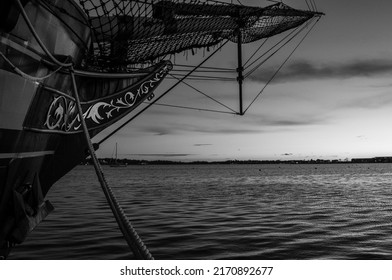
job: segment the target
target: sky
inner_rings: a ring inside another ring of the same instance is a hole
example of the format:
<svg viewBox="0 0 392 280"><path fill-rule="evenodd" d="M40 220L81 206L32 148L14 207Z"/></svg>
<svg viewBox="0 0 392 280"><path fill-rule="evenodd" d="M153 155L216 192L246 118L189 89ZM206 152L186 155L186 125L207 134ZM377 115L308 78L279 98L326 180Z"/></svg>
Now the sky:
<svg viewBox="0 0 392 280"><path fill-rule="evenodd" d="M390 16L392 9L392 1L382 0L316 0L317 9L325 14L315 26L277 75L243 116L158 106L153 106L101 145L98 157L111 157L117 141L119 158L187 161L206 160L210 161L233 160L274 160L347 159L363 157L392 156L392 20ZM265 83L297 44L298 39L284 51L278 54L259 70L255 71L244 83L245 108L263 87ZM184 84L163 98L162 103L221 110L222 108ZM192 85L233 108L238 108L238 85L234 82L205 82L189 81ZM230 42L214 59L209 65L235 68L237 62L236 45ZM179 54L175 62L194 64L204 58L201 50L196 56ZM307 9L305 0L286 0L285 3L294 8ZM243 53L244 62L261 42L244 46ZM241 4L264 6L273 3L261 0L241 0ZM168 80L156 90L164 90L172 81Z"/></svg>

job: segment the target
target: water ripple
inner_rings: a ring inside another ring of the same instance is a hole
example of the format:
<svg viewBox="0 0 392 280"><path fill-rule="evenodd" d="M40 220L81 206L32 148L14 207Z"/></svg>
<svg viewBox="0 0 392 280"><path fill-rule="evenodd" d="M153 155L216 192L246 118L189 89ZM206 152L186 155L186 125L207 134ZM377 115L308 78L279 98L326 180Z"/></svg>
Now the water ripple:
<svg viewBox="0 0 392 280"><path fill-rule="evenodd" d="M119 169L105 168L105 173L122 206L155 258L160 259L392 259L392 207L390 182L392 181L392 164L340 164L336 165L269 165L131 166ZM14 250L10 258L17 259L119 259L132 258L110 212L96 179L92 167L80 166L62 179L51 192L49 198L57 209L32 234L25 243Z"/></svg>

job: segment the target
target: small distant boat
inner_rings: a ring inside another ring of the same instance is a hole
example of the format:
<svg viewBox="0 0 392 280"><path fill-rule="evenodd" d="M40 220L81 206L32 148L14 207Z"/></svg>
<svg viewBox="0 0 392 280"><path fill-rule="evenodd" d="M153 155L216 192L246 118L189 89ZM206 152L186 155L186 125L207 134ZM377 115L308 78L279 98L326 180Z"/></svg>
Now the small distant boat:
<svg viewBox="0 0 392 280"><path fill-rule="evenodd" d="M115 156L111 163L110 162L110 167L125 167L128 165L123 163L122 163L118 161L118 146L116 142L115 149Z"/></svg>

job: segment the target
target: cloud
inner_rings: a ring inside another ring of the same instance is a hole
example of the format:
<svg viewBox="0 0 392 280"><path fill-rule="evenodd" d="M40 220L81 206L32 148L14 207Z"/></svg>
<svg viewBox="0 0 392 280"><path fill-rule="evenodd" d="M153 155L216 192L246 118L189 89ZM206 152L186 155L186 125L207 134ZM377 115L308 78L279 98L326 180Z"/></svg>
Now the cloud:
<svg viewBox="0 0 392 280"><path fill-rule="evenodd" d="M144 127L140 128L140 131L148 133L151 133L158 136L169 135L176 134L176 130L172 128L161 126L163 127L152 127L146 126L148 127Z"/></svg>
<svg viewBox="0 0 392 280"><path fill-rule="evenodd" d="M171 124L171 127L150 127L140 128L141 131L153 134L157 136L170 135L181 134L185 132L190 132L205 133L209 134L213 133L220 134L248 134L261 133L260 129L256 128L255 129L251 128L242 128L222 127L223 124L217 124L221 126L206 126L191 124ZM212 144L196 144L193 146L201 146L210 145Z"/></svg>
<svg viewBox="0 0 392 280"><path fill-rule="evenodd" d="M253 115L249 118L253 125L256 125L266 127L281 127L302 126L306 126L324 124L328 123L328 119L320 114L315 116L311 114L295 115L282 116L274 115L270 115L262 114L264 115L251 114Z"/></svg>
<svg viewBox="0 0 392 280"><path fill-rule="evenodd" d="M369 87L374 88L390 88L392 87L392 83L389 83L385 84L379 84L369 85Z"/></svg>
<svg viewBox="0 0 392 280"><path fill-rule="evenodd" d="M301 126L312 125L317 124L321 122L320 120L304 119L293 120L289 119L271 119L263 122L263 124L270 126Z"/></svg>
<svg viewBox="0 0 392 280"><path fill-rule="evenodd" d="M210 146L213 144L194 144L194 146Z"/></svg>
<svg viewBox="0 0 392 280"><path fill-rule="evenodd" d="M170 137L178 135L186 135L191 136L196 134L201 135L254 135L279 131L295 128L299 126L303 126L320 125L328 123L328 119L320 113L316 115L308 114L304 113L300 115L295 114L293 115L281 111L273 114L261 113L249 113L244 117L236 117L232 119L222 118L218 118L205 120L205 115L198 118L191 116L187 119L181 122L173 121L169 123L163 122L161 126L153 125L152 126L138 127L138 131L154 136ZM202 143L191 143L195 147L210 146L214 144L200 142Z"/></svg>
<svg viewBox="0 0 392 280"><path fill-rule="evenodd" d="M340 107L345 108L353 108L372 109L376 109L381 108L392 105L392 94L389 92L383 92L385 93L374 94L368 95L370 96L360 97L356 97L351 100L348 101L340 104Z"/></svg>
<svg viewBox="0 0 392 280"><path fill-rule="evenodd" d="M359 77L372 77L382 75L392 74L392 60L372 59L374 60L361 60L349 61L345 63L325 64L318 64L308 61L303 60L294 62L284 67L276 77L274 81L278 81L281 82L297 80L320 79L345 79ZM273 74L277 70L273 69L263 69L261 68L250 76L253 80L266 82Z"/></svg>
<svg viewBox="0 0 392 280"><path fill-rule="evenodd" d="M200 132L209 133L228 134L253 134L262 132L261 130L256 128L254 129L249 129L243 128L245 129L237 128L224 128L218 129L214 128L208 129L201 129L203 128L199 129Z"/></svg>

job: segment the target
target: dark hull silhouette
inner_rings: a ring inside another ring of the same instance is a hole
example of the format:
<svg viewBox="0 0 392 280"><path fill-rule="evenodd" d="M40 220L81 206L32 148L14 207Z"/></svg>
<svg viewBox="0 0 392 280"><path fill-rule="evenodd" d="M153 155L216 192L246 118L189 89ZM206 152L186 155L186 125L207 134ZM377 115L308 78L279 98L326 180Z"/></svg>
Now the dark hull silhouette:
<svg viewBox="0 0 392 280"><path fill-rule="evenodd" d="M10 19L1 21L0 49L3 55L0 59L0 236L0 256L6 256L13 244L23 242L28 234L53 208L49 201L45 201L45 196L53 184L88 156L87 144L81 128L81 121L77 113L69 71L55 66L37 44L26 23L11 0L5 3L9 3ZM155 96L153 92L171 68L171 63L165 61L140 71L120 74L98 73L75 70L75 76L85 120L89 130L90 137L94 137L126 116L130 117L146 106L146 101L152 102ZM58 59L72 57L76 69L81 68L83 58L82 54L91 40L89 30L78 21L85 21L79 8L67 1L56 1L57 6L73 12L78 18L68 16L54 17L36 1L26 1L24 8L42 41Z"/></svg>

